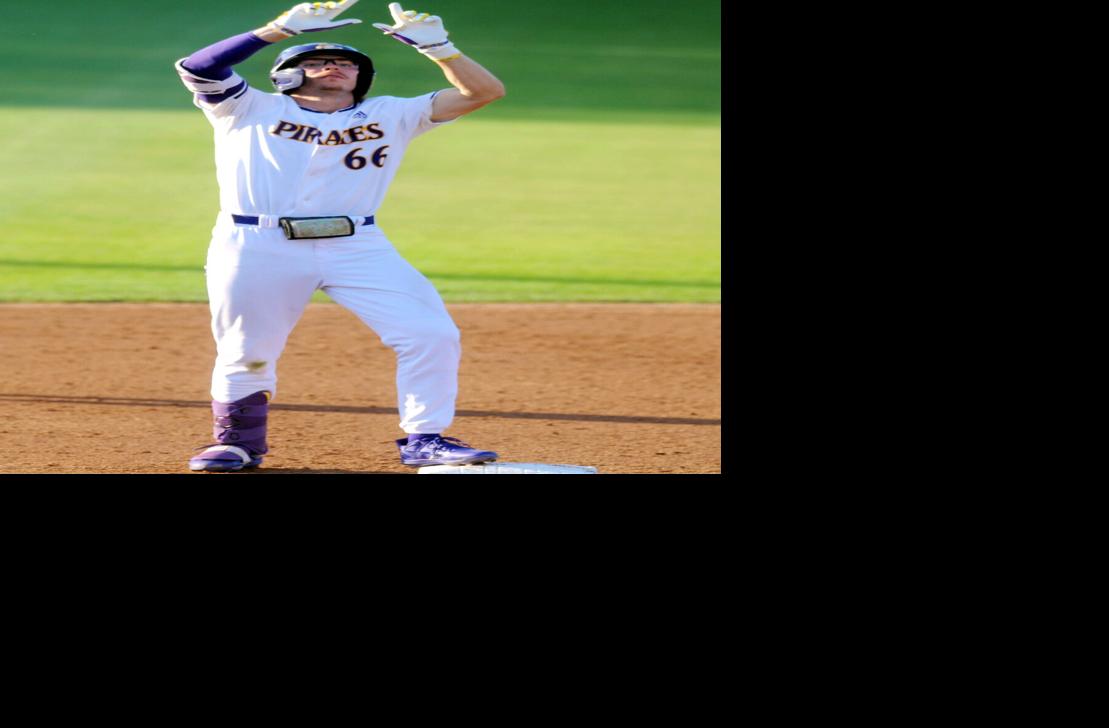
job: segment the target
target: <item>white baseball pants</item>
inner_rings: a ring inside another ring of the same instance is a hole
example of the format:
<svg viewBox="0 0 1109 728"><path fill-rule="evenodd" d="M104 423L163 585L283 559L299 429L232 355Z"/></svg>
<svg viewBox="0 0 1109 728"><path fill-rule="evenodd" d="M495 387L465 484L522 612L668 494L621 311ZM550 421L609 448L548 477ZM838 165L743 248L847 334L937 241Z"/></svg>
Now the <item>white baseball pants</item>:
<svg viewBox="0 0 1109 728"><path fill-rule="evenodd" d="M232 402L263 389L277 395L277 363L289 337L315 290L320 289L363 321L397 356L396 388L401 429L406 433L438 433L447 430L454 417L461 346L459 332L434 286L399 254L377 226L361 226L353 237L288 240L280 229L233 224L220 215L208 252L206 274L213 335L218 349L212 377L211 397L218 402Z"/></svg>

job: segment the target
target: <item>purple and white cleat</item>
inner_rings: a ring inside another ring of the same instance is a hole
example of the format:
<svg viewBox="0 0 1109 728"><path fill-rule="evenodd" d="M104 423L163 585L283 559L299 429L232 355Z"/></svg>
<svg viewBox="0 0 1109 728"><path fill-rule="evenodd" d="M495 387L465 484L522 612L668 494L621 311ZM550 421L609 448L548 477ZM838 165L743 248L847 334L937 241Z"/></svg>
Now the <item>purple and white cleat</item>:
<svg viewBox="0 0 1109 728"><path fill-rule="evenodd" d="M205 447L203 451L189 460L189 469L193 471L220 472L233 472L256 467L262 463L262 455L267 452L266 435L268 408L268 392L261 391L231 403L211 402L214 419L213 433L216 443Z"/></svg>
<svg viewBox="0 0 1109 728"><path fill-rule="evenodd" d="M252 454L249 449L231 445L211 445L198 455L189 460L189 469L193 471L222 472L232 472L256 467L262 463L262 456L258 454Z"/></svg>
<svg viewBox="0 0 1109 728"><path fill-rule="evenodd" d="M427 435L411 443L406 437L396 441L400 454L402 464L411 467L418 467L434 465L458 465L494 461L499 457L496 452L476 449L455 438L432 435Z"/></svg>

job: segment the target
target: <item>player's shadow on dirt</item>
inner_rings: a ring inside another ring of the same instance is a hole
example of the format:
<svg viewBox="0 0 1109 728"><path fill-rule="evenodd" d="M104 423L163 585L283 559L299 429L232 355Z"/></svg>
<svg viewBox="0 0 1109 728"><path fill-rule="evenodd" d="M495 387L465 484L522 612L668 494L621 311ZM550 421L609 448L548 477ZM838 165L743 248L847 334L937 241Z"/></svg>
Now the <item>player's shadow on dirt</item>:
<svg viewBox="0 0 1109 728"><path fill-rule="evenodd" d="M660 424L721 426L721 419L622 415L605 415L578 413L516 412L473 410L456 410L456 417L486 417L516 419L559 420L632 424ZM0 393L0 401L58 403L93 405L157 407L210 408L211 404L207 401L125 398L85 396L64 396ZM396 414L396 407L386 407L310 404L275 404L270 406L271 410L306 412L367 414Z"/></svg>

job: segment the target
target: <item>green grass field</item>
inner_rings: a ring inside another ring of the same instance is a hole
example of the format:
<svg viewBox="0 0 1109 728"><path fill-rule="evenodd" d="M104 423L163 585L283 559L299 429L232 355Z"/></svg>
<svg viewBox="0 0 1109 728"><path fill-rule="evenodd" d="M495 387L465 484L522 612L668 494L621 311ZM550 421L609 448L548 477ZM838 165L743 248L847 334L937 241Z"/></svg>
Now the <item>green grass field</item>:
<svg viewBox="0 0 1109 728"><path fill-rule="evenodd" d="M681 7L682 18L699 13L705 23L677 22L668 2L598 0L588 6L588 17L571 18L564 7L526 7L487 0L433 0L427 8L441 15L459 47L506 81L506 99L414 142L377 218L403 255L432 279L447 301L720 301L720 3L697 0ZM177 79L172 61L217 39L260 26L293 3L195 1L179 7L137 10L134 3L56 0L47 6L11 8L0 55L6 81L0 111L0 301L205 301L202 265L218 203L210 128ZM436 66L368 25L388 18L387 3L363 0L348 13L364 25L327 33L328 39L357 46L373 56L378 72L372 93L411 96L447 86ZM266 49L237 69L256 87L269 90L266 74L276 49Z"/></svg>

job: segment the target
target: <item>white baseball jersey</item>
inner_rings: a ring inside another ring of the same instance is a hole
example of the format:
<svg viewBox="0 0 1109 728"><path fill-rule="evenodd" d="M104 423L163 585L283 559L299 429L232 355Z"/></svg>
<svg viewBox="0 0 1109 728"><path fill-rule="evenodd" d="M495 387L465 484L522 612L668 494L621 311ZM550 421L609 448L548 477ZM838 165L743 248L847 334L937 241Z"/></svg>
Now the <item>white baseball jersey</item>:
<svg viewBox="0 0 1109 728"><path fill-rule="evenodd" d="M222 211L229 213L287 216L372 215L378 210L411 139L446 122L431 122L430 115L435 92L412 98L385 96L369 97L350 108L330 113L316 112L301 108L291 97L277 93L264 93L247 85L240 93L213 106L194 94L194 104L203 111L214 128L216 165ZM188 88L196 94L218 94L245 82L236 72L226 80L197 83L195 76L178 63L177 68Z"/></svg>
<svg viewBox="0 0 1109 728"><path fill-rule="evenodd" d="M375 216L411 139L439 125L430 120L434 92L414 98L369 97L349 108L330 113L303 110L290 96L253 90L235 73L223 81L206 80L183 68L179 60L177 70L214 129L221 212L214 226L205 269L217 356L212 376L212 398L219 402L234 402L263 389L276 395L276 365L288 338L315 290L321 290L356 315L397 353L397 399L401 429L408 433L440 433L448 427L454 417L460 347L460 334L433 285L398 253L377 225L358 225L352 237L288 240L276 225L276 217ZM232 221L231 214L264 217L257 225Z"/></svg>

